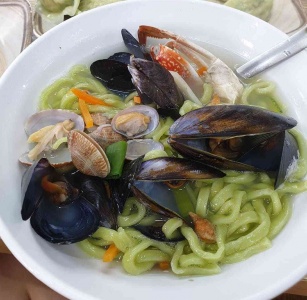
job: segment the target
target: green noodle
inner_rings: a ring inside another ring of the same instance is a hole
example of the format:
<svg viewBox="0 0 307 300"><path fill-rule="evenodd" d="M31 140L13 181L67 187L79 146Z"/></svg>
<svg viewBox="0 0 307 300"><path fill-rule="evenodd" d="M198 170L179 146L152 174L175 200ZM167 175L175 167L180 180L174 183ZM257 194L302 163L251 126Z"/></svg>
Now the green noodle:
<svg viewBox="0 0 307 300"><path fill-rule="evenodd" d="M271 241L285 226L291 215L291 196L307 190L307 182L301 180L306 176L307 164L307 149L305 140L299 132L292 130L291 132L297 141L299 148L299 157L286 181L275 191L274 186L274 181L267 173L262 173L227 171L225 178L200 180L185 185L184 191L179 195L186 197L189 209L201 217L209 220L215 226L216 242L212 244L200 240L194 230L178 218L169 219L163 224L162 231L168 240L182 236L183 240L175 243L158 241L150 239L132 227L136 225L149 226L154 223L158 216L149 212L147 208L133 197L126 201L123 211L118 217L118 230L100 227L91 237L79 243L80 247L89 255L96 258L101 258L109 245L113 243L119 249L122 265L126 272L133 275L139 275L152 269L159 262L169 262L172 271L178 275L210 275L220 273L221 265L241 261L270 247ZM66 77L57 80L43 91L41 97L39 105L39 109L48 109L57 108L68 109L79 113L78 98L70 91L73 87L88 91L96 97L102 99L112 106L88 105L90 112L103 112L107 117L112 117L119 111L134 104L133 99L138 94L134 91L124 99L111 93L97 80L90 73L89 69L84 66L76 66L71 69ZM275 86L271 82L259 81L245 87L240 104L257 105L276 112L283 112L285 108L276 101L274 93ZM158 127L145 137L158 141L164 145L164 150L155 150L146 154L145 160L166 156L178 156L167 142L170 128L174 121L169 117L160 119ZM200 100L204 105L209 104L213 96L213 88L210 84L204 83L204 93ZM179 110L181 115L200 107L187 99ZM63 142L59 140L55 146Z"/></svg>
<svg viewBox="0 0 307 300"><path fill-rule="evenodd" d="M89 91L94 96L103 100L112 106L92 105L88 105L90 113L99 112L103 112L109 117L113 117L116 113L125 108L133 105L133 95L129 95L124 103L122 98L110 92L96 79L92 76L89 69L85 66L81 65L77 65L72 68L66 76L57 80L49 86L42 92L39 103L39 110L54 109L64 109L71 110L77 113L80 113L79 109L78 98L71 92L71 88L76 88Z"/></svg>
<svg viewBox="0 0 307 300"><path fill-rule="evenodd" d="M202 106L190 100L185 100L179 111L179 114L182 116L191 111L197 109L201 108Z"/></svg>
<svg viewBox="0 0 307 300"><path fill-rule="evenodd" d="M169 261L173 272L178 275L207 275L219 273L221 264L235 263L267 249L271 246L271 241L284 227L291 215L290 195L284 190L280 199L278 192L273 189L273 180L263 173L259 173L226 171L226 177L213 181L209 179L196 182L200 188L190 190L197 191L195 209L196 213L202 217L207 218L216 226L216 244L210 245L200 240L193 229L184 225L181 219L175 218L165 222L162 229L168 239L178 235L179 229L186 240L175 244L156 241L148 238L128 226L123 226L122 217L131 226L138 223L141 218L149 218L141 207L142 205L132 198L127 201L122 215L118 216L120 227L117 231L100 227L92 238L106 240L107 244L113 242L123 253L122 265L127 272L134 275L138 275L151 269L158 263L162 261ZM91 254L91 243L92 239L88 239L88 243L82 245L83 250L87 245L90 250L85 251ZM296 189L296 183L292 183L293 192L300 192ZM153 220L149 219L148 224ZM93 256L97 256L96 252Z"/></svg>
<svg viewBox="0 0 307 300"><path fill-rule="evenodd" d="M178 235L175 234L177 229L179 229L182 225L183 227L183 223L182 219L177 218L173 218L171 219L170 219L166 222L165 223L162 227L162 231L165 235L167 239L171 239Z"/></svg>

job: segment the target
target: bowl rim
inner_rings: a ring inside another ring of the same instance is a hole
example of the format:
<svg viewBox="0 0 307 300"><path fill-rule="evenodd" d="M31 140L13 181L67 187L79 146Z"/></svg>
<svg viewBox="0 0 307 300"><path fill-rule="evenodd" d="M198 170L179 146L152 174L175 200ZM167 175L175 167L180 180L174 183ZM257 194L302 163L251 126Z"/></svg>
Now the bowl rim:
<svg viewBox="0 0 307 300"><path fill-rule="evenodd" d="M85 293L82 293L75 288L64 283L50 272L44 268L22 249L9 231L4 222L0 216L0 235L3 240L16 258L38 279L59 293L67 297L75 299L95 299ZM112 7L120 6L124 7L133 3L158 2L155 0L127 0L121 2L113 3L106 6L97 8L93 10L85 12L69 20L58 25L50 30L24 50L8 68L0 79L0 89L5 82L8 75L27 55L27 53L32 51L36 48L51 36L54 36L59 33L64 28L72 26L68 24L74 24L83 19L87 18L93 14L97 14L101 11L107 11L112 9ZM265 290L264 292L259 292L259 295L254 295L254 297L270 297L276 295L276 290L282 291L289 288L305 275L307 268L307 259L302 265L278 283ZM202 5L207 6L218 7L220 10L231 11L239 17L246 18L256 18L258 23L266 24L267 28L271 28L280 39L285 40L287 35L271 25L259 19L240 11L219 4L198 0L178 0L175 2L197 2ZM171 2L174 0L163 0L166 2Z"/></svg>

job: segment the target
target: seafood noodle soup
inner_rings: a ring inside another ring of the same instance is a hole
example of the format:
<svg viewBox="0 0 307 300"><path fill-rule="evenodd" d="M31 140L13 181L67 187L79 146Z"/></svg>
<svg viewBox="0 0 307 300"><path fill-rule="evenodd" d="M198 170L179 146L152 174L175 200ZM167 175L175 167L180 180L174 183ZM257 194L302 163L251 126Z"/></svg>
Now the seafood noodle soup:
<svg viewBox="0 0 307 300"><path fill-rule="evenodd" d="M44 89L39 100L39 110L26 121L25 129L28 136L29 151L20 156L20 162L28 167L23 180L24 199L21 213L23 220L29 220L35 232L49 243L64 244L75 243L91 256L107 262L117 261L128 274L139 275L152 269L169 270L178 275L209 275L219 273L223 265L241 261L271 247L273 238L282 230L291 216L291 199L293 195L303 192L307 186L303 179L306 173L305 141L296 129L297 121L285 114L276 98L274 83L260 79L243 84L227 64L206 49L168 31L148 26L139 26L138 40L123 28L122 35L126 50L92 62L90 66L75 65L67 74ZM157 38L153 44L148 44L147 37Z"/></svg>

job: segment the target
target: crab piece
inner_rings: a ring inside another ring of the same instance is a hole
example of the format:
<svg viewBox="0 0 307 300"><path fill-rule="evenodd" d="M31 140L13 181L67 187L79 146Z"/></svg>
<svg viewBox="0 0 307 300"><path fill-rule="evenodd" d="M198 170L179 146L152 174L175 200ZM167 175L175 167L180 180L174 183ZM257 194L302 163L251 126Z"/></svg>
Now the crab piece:
<svg viewBox="0 0 307 300"><path fill-rule="evenodd" d="M241 96L243 90L243 86L236 75L234 73L225 63L208 51L178 35L168 31L149 26L144 25L139 27L138 34L140 44L142 45L146 44L147 37L162 39L170 39L175 40L168 44L175 49L181 51L184 55L190 59L192 58L192 63L197 66L199 75L200 75L196 81L196 86L199 87L197 83L203 76L204 81L212 85L216 94L226 102L233 105L237 99ZM174 54L167 49L165 51L164 47L157 47L152 49L152 52L157 59L158 60L164 61L169 58L174 62ZM180 57L177 62L180 60L180 69L186 67L186 60L183 60L183 55L177 54L177 58ZM184 80L193 80L195 72L193 76L189 74ZM166 56L166 52L171 53Z"/></svg>
<svg viewBox="0 0 307 300"><path fill-rule="evenodd" d="M156 61L168 70L178 73L187 83L194 92L198 99L202 97L203 91L203 82L197 73L197 72L187 60L182 56L174 50L165 45L160 45L155 46L151 47L151 54L155 61Z"/></svg>

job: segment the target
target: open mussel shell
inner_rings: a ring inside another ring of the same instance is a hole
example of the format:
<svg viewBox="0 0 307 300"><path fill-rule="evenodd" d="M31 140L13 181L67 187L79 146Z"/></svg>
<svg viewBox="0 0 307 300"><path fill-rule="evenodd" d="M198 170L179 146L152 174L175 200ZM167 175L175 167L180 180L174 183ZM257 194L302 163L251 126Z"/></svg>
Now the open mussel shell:
<svg viewBox="0 0 307 300"><path fill-rule="evenodd" d="M113 60L118 61L127 65L131 62L130 61L131 53L125 52L118 52L116 53L115 53L108 58L109 60Z"/></svg>
<svg viewBox="0 0 307 300"><path fill-rule="evenodd" d="M171 74L164 67L157 63L150 61L138 58L131 57L130 65L128 65L128 69L132 76L133 83L137 89L138 93L141 98L143 103L148 104L146 103L154 102L159 105L159 107L179 110L182 105L184 100L182 95L177 86Z"/></svg>
<svg viewBox="0 0 307 300"><path fill-rule="evenodd" d="M162 182L135 181L131 189L135 197L152 211L159 214L166 216L170 218L177 217L181 218L180 216L180 212L176 204L176 200L171 190L167 185Z"/></svg>
<svg viewBox="0 0 307 300"><path fill-rule="evenodd" d="M34 163L32 166L27 169L22 178L22 186L21 186L23 198L22 210L21 211L22 219L25 220L29 219L35 210L39 205L42 199L43 195L43 191L41 187L41 181L43 177L48 175L54 172L54 170L49 163L47 159L43 158Z"/></svg>
<svg viewBox="0 0 307 300"><path fill-rule="evenodd" d="M292 128L298 124L293 118L281 115L259 107L244 105L217 105L215 106L207 106L191 111L175 121L171 127L169 132L172 139L179 138L181 139L186 138L190 139L195 138L203 138L216 137L223 138L262 134L281 132Z"/></svg>
<svg viewBox="0 0 307 300"><path fill-rule="evenodd" d="M181 240L184 238L180 234L172 239L167 239L165 235L162 230L162 228L166 221L174 217L182 219L180 212L176 203L175 197L171 189L169 189L167 185L161 182L157 182L135 181L131 189L134 195L141 203L145 205L150 214L152 213L158 216L153 223L145 226L140 224L135 225L134 227L145 235L153 239L168 242L172 242Z"/></svg>
<svg viewBox="0 0 307 300"><path fill-rule="evenodd" d="M94 205L93 205L82 196L80 196L65 205L60 206L55 204L49 199L46 197L43 198L39 206L35 211L30 219L31 225L37 234L49 242L59 244L68 244L77 242L85 239L95 232L98 228L100 220L100 216L99 212Z"/></svg>
<svg viewBox="0 0 307 300"><path fill-rule="evenodd" d="M135 178L137 175L141 166L144 156L140 156L140 157L125 164L123 169L122 176L118 179L116 179L108 180L111 191L111 194L112 200L116 203L119 213L122 213L126 200L127 200L131 193L131 189L132 185L135 180Z"/></svg>
<svg viewBox="0 0 307 300"><path fill-rule="evenodd" d="M111 196L107 191L106 182L98 177L88 176L80 172L73 172L75 173L67 174L66 176L68 180L72 185L77 187L87 201L89 201L99 212L100 216L100 220L99 225L106 228L117 229L117 222L118 210L117 205L114 200Z"/></svg>
<svg viewBox="0 0 307 300"><path fill-rule="evenodd" d="M123 40L125 44L128 49L135 57L144 59L148 59L150 58L149 54L147 54L143 46L142 47L139 43L128 30L124 29L122 29L121 32Z"/></svg>
<svg viewBox="0 0 307 300"><path fill-rule="evenodd" d="M169 139L170 145L179 153L185 157L196 160L217 168L241 171L252 171L259 172L263 171L268 172L275 177L275 189L285 180L292 165L298 157L298 146L294 137L288 131L284 131L271 135L266 135L266 139L260 143L256 144L252 148L253 142L249 144L249 150L235 160L230 159L210 153L208 150L208 141L205 139Z"/></svg>
<svg viewBox="0 0 307 300"><path fill-rule="evenodd" d="M299 153L298 148L299 150L298 145L296 140L293 135L288 132L285 132L285 135L280 162L280 163L276 177L275 184L275 188L276 188L282 184L292 169L291 166L297 161Z"/></svg>
<svg viewBox="0 0 307 300"><path fill-rule="evenodd" d="M166 217L161 215L158 218L158 214L157 217L152 224L149 225L137 224L133 226L136 229L146 236L152 239L164 242L176 242L180 241L184 239L184 238L179 230L171 239L167 238L166 237L162 230L162 228L165 223L165 222L170 219Z"/></svg>
<svg viewBox="0 0 307 300"><path fill-rule="evenodd" d="M203 163L210 166L221 169L227 169L241 171L260 171L256 167L240 162L228 159L224 157L212 154L208 151L207 140L205 139L190 139L192 140L184 139L175 139L169 138L168 141L172 148L176 150L180 154L186 158Z"/></svg>
<svg viewBox="0 0 307 300"><path fill-rule="evenodd" d="M254 166L260 170L270 172L276 172L281 164L282 154L284 146L286 132L282 130L282 132L275 134L256 146L252 148L248 151L238 158L238 162L245 164Z"/></svg>
<svg viewBox="0 0 307 300"><path fill-rule="evenodd" d="M111 125L113 130L126 137L131 139L138 138L142 137L150 133L155 130L159 123L159 116L156 110L150 106L142 105L136 105L125 109L116 114L112 120ZM138 122L138 113L142 117L149 117L149 123L145 126L147 126L145 130L139 132L133 135L127 133L133 128L139 130L140 126ZM118 119L125 116L130 116L128 117L126 123L128 125L121 127L126 129L119 129L118 124Z"/></svg>
<svg viewBox="0 0 307 300"><path fill-rule="evenodd" d="M104 59L102 60L98 60L92 63L90 67L91 74L105 85L108 89L117 93L130 93L136 89L131 81L131 76L126 64L122 62L110 59Z"/></svg>
<svg viewBox="0 0 307 300"><path fill-rule="evenodd" d="M193 180L215 178L220 178L225 176L225 174L219 170L211 167L196 161L181 158L169 157L162 157L153 159L143 162L136 178L137 180L158 181L165 181L188 180Z"/></svg>
<svg viewBox="0 0 307 300"><path fill-rule="evenodd" d="M72 172L61 174L56 171L49 163L47 159L43 158L29 168L24 175L22 182L22 191L24 198L21 214L24 221L31 217L30 222L35 231L46 240L53 243L66 244L77 242L86 238L96 231L99 225L104 227L116 229L118 211L116 203L113 202L105 187L104 182L101 178L89 176L83 174L79 172Z"/></svg>
<svg viewBox="0 0 307 300"><path fill-rule="evenodd" d="M56 109L52 109L48 110L44 110L36 113L30 116L26 122L24 128L27 134L30 135L35 132L46 126L53 125L66 120L70 120L74 122L74 129L82 131L84 130L84 122L81 116L75 113L68 110Z"/></svg>

